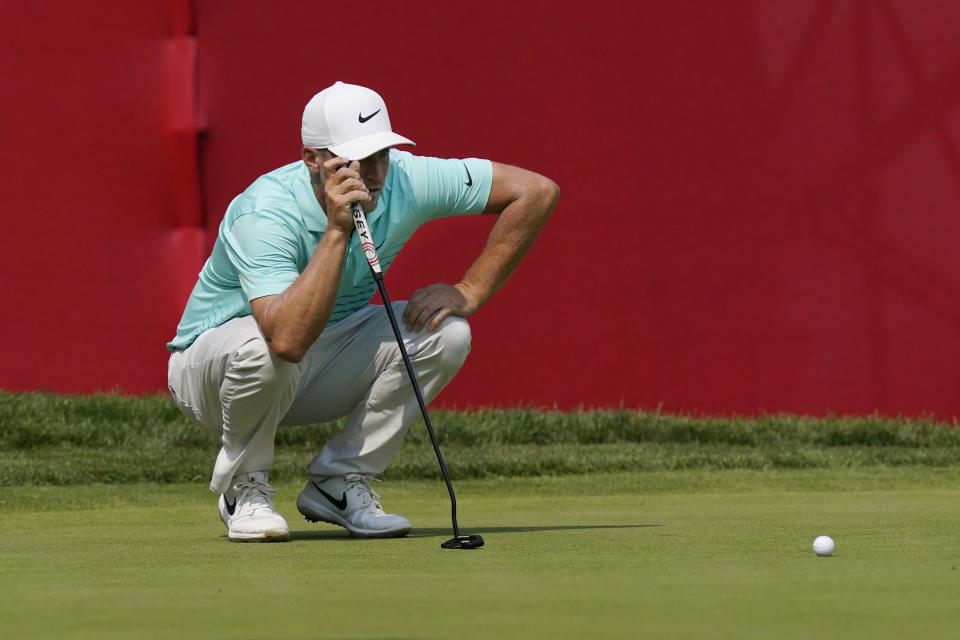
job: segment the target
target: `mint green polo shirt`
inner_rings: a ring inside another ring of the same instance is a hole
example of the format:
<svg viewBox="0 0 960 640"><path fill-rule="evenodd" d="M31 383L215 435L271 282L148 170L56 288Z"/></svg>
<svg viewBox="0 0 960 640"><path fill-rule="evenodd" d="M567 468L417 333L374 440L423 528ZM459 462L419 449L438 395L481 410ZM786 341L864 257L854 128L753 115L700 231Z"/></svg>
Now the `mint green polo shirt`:
<svg viewBox="0 0 960 640"><path fill-rule="evenodd" d="M231 319L252 314L249 300L282 293L303 272L327 226L327 218L316 198L306 166L299 160L260 177L227 207L211 256L206 260L188 300L174 339L166 345L171 351L188 348L200 334ZM366 216L384 273L416 229L430 220L451 216L481 213L486 205L492 185L492 162L479 159L443 159L417 156L391 148L389 170L376 209ZM350 239L335 305L327 326L331 326L370 302L376 289L356 233Z"/></svg>

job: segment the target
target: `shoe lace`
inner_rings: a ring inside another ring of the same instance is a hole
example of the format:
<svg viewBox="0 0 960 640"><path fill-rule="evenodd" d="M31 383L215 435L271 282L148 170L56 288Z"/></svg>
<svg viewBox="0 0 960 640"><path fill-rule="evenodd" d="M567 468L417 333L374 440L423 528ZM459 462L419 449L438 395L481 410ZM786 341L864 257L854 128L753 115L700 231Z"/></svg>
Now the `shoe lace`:
<svg viewBox="0 0 960 640"><path fill-rule="evenodd" d="M234 484L234 489L238 495L237 501L240 506L240 510L249 511L256 511L257 509L266 508L271 510L275 509L271 497L277 495L278 491L265 482L248 480L244 480Z"/></svg>
<svg viewBox="0 0 960 640"><path fill-rule="evenodd" d="M383 482L374 476L369 476L361 474L349 474L344 477L349 486L356 486L363 498L363 506L366 506L372 502L380 509L382 510L379 500L381 496L375 492L370 483L372 481Z"/></svg>

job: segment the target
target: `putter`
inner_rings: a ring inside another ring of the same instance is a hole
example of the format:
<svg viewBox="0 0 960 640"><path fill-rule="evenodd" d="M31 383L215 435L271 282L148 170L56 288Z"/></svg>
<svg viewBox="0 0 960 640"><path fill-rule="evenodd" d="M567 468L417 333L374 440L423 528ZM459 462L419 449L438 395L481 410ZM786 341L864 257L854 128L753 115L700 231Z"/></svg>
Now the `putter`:
<svg viewBox="0 0 960 640"><path fill-rule="evenodd" d="M434 431L409 357L383 281L383 274L372 238L361 205L355 201L351 206L354 221L364 254L385 306L402 357L424 420L450 497L454 538L442 543L441 547L445 549L472 549L481 547L485 544L481 535L461 535L456 518L456 499L450 478Z"/></svg>

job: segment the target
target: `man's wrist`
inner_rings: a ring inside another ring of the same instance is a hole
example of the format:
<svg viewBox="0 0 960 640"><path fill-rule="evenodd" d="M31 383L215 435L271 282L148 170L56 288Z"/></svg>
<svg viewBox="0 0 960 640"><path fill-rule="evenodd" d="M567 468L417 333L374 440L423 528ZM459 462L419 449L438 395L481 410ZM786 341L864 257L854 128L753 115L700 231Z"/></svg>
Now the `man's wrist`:
<svg viewBox="0 0 960 640"><path fill-rule="evenodd" d="M332 241L344 241L349 242L350 236L353 231L353 227L345 230L334 226L328 226L327 230L324 233L324 238L328 238Z"/></svg>
<svg viewBox="0 0 960 640"><path fill-rule="evenodd" d="M466 307L471 313L476 311L483 303L483 300L475 287L463 281L461 281L453 285L461 294L464 298Z"/></svg>

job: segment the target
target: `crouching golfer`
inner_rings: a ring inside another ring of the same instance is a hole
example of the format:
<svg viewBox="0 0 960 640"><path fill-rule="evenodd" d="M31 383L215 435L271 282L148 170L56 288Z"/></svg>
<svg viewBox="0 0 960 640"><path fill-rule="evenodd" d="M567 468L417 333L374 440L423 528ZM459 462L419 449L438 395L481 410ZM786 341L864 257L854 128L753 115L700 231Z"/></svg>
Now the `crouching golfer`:
<svg viewBox="0 0 960 640"><path fill-rule="evenodd" d="M342 431L328 441L308 465L308 480L296 504L306 519L344 526L354 537L403 537L412 527L405 517L385 513L369 481L386 469L419 409L385 311L369 303L376 289L354 230L350 204L357 201L363 206L384 271L419 226L440 217L485 213L499 214L485 247L458 284L431 283L393 307L405 326L404 341L427 403L455 376L470 350L470 330L466 320L502 286L536 238L559 197L556 184L541 176L519 168L477 159L440 159L416 156L393 147L415 143L393 132L385 103L377 93L364 87L338 82L315 95L305 107L302 122L302 159L260 177L228 206L213 249L188 300L175 337L169 344L168 384L177 405L189 417L221 435L222 446L214 464L210 489L219 495L219 512L232 541L282 541L290 538L287 522L273 507L274 490L268 483L278 426L322 422L349 416Z"/></svg>

